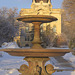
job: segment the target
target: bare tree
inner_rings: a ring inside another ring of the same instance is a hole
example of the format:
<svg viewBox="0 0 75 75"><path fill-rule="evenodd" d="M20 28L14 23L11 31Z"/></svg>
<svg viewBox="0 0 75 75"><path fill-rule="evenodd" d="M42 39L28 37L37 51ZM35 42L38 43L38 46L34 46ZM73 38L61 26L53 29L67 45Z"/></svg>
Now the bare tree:
<svg viewBox="0 0 75 75"><path fill-rule="evenodd" d="M12 41L13 37L15 36L15 32L19 31L18 30L19 24L19 22L17 22L15 17L17 17L18 16L17 9L18 8L8 9L5 7L4 7L0 9L0 41L1 45L4 41L8 41L6 42L11 41Z"/></svg>
<svg viewBox="0 0 75 75"><path fill-rule="evenodd" d="M50 47L53 46L53 42L56 36L55 34L57 33L53 32L53 30L50 26L50 23L47 27L46 25L46 31L43 33L42 38L43 42L47 44L46 45Z"/></svg>
<svg viewBox="0 0 75 75"><path fill-rule="evenodd" d="M62 12L62 32L66 34L68 39L70 40L75 39L75 0L63 0L62 8L64 9Z"/></svg>

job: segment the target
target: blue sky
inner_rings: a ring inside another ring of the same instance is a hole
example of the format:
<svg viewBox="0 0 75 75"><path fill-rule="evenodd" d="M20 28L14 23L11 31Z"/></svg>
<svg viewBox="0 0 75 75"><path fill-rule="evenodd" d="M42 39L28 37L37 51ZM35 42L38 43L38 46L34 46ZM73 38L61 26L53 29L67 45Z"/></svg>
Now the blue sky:
<svg viewBox="0 0 75 75"><path fill-rule="evenodd" d="M5 7L10 8L17 7L20 11L21 9L22 8L30 8L31 4L32 4L32 0L0 0L0 8ZM54 8L61 8L61 5L63 0L52 0L53 9Z"/></svg>

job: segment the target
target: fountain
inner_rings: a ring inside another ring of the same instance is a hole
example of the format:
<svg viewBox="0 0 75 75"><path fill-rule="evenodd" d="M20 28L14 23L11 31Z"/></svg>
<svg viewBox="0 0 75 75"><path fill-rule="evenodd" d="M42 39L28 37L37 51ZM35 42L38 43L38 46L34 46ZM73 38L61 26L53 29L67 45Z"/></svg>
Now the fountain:
<svg viewBox="0 0 75 75"><path fill-rule="evenodd" d="M4 51L8 53L13 56L25 56L26 58L24 60L28 61L29 65L29 67L26 65L21 66L20 70L19 70L22 74L23 75L50 75L56 71L55 69L54 71L54 67L50 64L49 64L46 66L44 66L46 62L46 61L50 60L49 57L59 56L63 56L66 52L67 53L71 51L68 49L46 49L42 48L40 44L42 43L40 39L40 25L43 23L47 23L58 20L56 17L45 15L23 15L19 17L18 16L17 20L29 23L33 23L34 27L34 40L32 42L33 46L29 49L20 48L12 49L1 49L0 51Z"/></svg>
<svg viewBox="0 0 75 75"><path fill-rule="evenodd" d="M31 49L18 48L14 49L3 49L3 51L5 51L9 53L10 55L19 56L33 57L51 57L58 56L62 56L66 53L71 51L68 49L46 49L42 48L40 44L42 43L40 39L40 26L42 23L46 23L50 22L55 21L58 19L52 16L42 15L26 15L24 16L18 17L17 20L29 23L33 23L34 25L34 40L32 41L33 47L32 45Z"/></svg>

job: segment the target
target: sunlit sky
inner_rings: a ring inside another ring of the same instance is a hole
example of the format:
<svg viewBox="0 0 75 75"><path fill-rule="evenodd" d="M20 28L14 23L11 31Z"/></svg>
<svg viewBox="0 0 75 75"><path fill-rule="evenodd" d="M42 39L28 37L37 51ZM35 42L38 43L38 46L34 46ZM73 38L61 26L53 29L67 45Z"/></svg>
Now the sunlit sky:
<svg viewBox="0 0 75 75"><path fill-rule="evenodd" d="M10 8L17 7L20 11L21 9L22 8L30 8L31 4L32 4L32 0L0 0L0 8L5 7ZM51 0L53 7L54 8L61 8L61 3L62 5L63 0Z"/></svg>

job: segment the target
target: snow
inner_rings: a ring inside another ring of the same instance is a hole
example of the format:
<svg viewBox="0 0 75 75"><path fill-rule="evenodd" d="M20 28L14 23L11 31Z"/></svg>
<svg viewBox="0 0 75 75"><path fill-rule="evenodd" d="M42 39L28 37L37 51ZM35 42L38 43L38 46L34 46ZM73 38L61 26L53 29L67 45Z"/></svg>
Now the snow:
<svg viewBox="0 0 75 75"><path fill-rule="evenodd" d="M17 69L19 69L22 64L25 64L28 65L29 67L28 62L24 60L23 60L25 57L17 57L17 56L11 56L11 55L9 55L8 53L2 51L0 52L0 75L19 75L20 74ZM68 53L63 56L62 56L65 60L70 61L75 68L75 56L74 55L73 56L71 52L70 53ZM6 42L2 44L2 48L4 49L4 48L19 48L18 45L15 42L10 42L8 43ZM56 72L51 75L75 75L75 71L62 71L62 72L60 71L59 72ZM45 65L47 65L47 64L52 64L54 66L54 69L66 69L66 68L63 68L63 67L56 66L51 62L51 60L47 62L46 63ZM55 64L56 62L59 63L52 56L53 61L55 61ZM54 47L51 48L54 49ZM47 48L47 49L50 49L50 48ZM57 49L60 49L60 48L57 48ZM63 48L61 48L62 50ZM68 49L67 47L66 49ZM67 68L67 69L69 69Z"/></svg>
<svg viewBox="0 0 75 75"><path fill-rule="evenodd" d="M22 60L26 57L21 57L11 56L7 53L5 52L1 52L3 57L0 57L0 75L19 75L20 74L17 69L19 69L22 64L24 64L28 65L28 62L24 61L26 60Z"/></svg>
<svg viewBox="0 0 75 75"><path fill-rule="evenodd" d="M47 46L46 49L70 49L66 46L58 47L51 47Z"/></svg>
<svg viewBox="0 0 75 75"><path fill-rule="evenodd" d="M69 60L72 62L75 62L75 57L72 53L72 52L68 53L63 56L64 59Z"/></svg>
<svg viewBox="0 0 75 75"><path fill-rule="evenodd" d="M5 42L2 44L2 48L19 48L19 47L16 42L8 42L10 43Z"/></svg>
<svg viewBox="0 0 75 75"><path fill-rule="evenodd" d="M54 66L54 69L58 69L59 70L61 69L61 70L64 70L64 71L61 72L55 72L55 73L53 73L52 75L75 75L75 71L65 71L65 70L68 70L71 69L70 67L64 67L64 66L61 66L62 64L66 64L66 63L63 63L61 62L61 63L57 62L57 60L54 59L54 57L50 57L50 60L52 58L52 60L50 62L49 61L46 64L50 64L51 63ZM62 56L64 59L70 62L71 65L74 67L75 70L75 56L72 54L72 52L69 53L66 53L64 56ZM68 47L65 47L65 48L55 48L55 47L47 47L46 49L70 49ZM53 63L52 60L54 61ZM56 66L57 64L58 66ZM56 62L54 63L54 62ZM55 64L55 65L54 65Z"/></svg>

